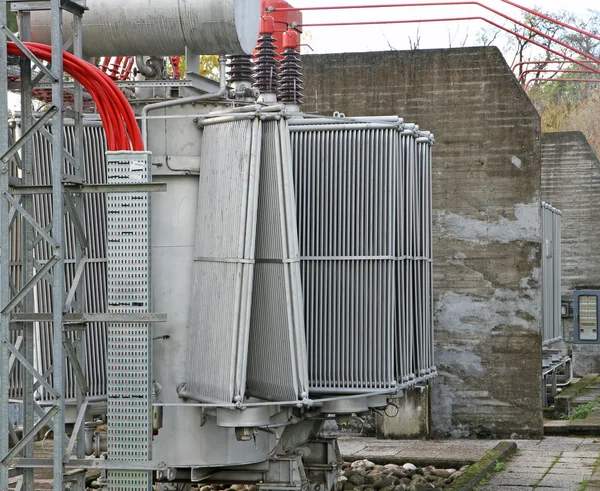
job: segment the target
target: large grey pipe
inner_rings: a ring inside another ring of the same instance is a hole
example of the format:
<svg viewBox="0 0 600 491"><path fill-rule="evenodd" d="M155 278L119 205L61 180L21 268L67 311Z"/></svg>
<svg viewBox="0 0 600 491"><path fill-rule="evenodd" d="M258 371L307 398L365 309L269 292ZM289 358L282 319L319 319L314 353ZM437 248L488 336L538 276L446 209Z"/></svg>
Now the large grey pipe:
<svg viewBox="0 0 600 491"><path fill-rule="evenodd" d="M151 55L160 56L185 54L185 48L195 54L250 54L256 45L261 15L260 0L87 0L88 11L83 15L83 52L85 57ZM49 11L32 12L32 41L50 45ZM64 14L63 30L66 40L72 35L72 24L70 14Z"/></svg>

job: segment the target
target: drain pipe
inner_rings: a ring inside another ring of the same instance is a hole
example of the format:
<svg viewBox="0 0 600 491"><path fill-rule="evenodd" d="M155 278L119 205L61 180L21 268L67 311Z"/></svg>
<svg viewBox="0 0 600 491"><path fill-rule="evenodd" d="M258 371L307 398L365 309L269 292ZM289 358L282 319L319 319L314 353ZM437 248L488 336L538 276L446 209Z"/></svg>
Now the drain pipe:
<svg viewBox="0 0 600 491"><path fill-rule="evenodd" d="M226 56L222 55L219 58L220 88L218 92L205 94L178 99L171 100L147 105L143 108L141 117L142 123L142 136L145 148L148 149L148 130L147 117L149 112L154 110L178 106L186 104L199 102L216 98L219 99L227 95L226 70Z"/></svg>
<svg viewBox="0 0 600 491"><path fill-rule="evenodd" d="M155 70L150 66L145 64L143 56L136 56L135 58L135 62L137 70L140 73L146 77L151 77L155 75Z"/></svg>

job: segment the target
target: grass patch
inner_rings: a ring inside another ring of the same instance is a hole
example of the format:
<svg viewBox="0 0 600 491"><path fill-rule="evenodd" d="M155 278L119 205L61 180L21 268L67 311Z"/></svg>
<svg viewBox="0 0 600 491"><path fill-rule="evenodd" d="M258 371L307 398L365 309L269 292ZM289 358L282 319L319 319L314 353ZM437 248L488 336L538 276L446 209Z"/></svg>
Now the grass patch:
<svg viewBox="0 0 600 491"><path fill-rule="evenodd" d="M589 483L588 480L584 480L580 485L577 491L585 491L587 488Z"/></svg>
<svg viewBox="0 0 600 491"><path fill-rule="evenodd" d="M497 461L494 466L493 471L496 472L500 472L504 470L505 470L506 466L504 462L499 462Z"/></svg>
<svg viewBox="0 0 600 491"><path fill-rule="evenodd" d="M572 410L570 414L562 414L559 419L567 420L571 420L584 419L600 405L600 397L596 397L595 399L585 404L580 405L576 407Z"/></svg>

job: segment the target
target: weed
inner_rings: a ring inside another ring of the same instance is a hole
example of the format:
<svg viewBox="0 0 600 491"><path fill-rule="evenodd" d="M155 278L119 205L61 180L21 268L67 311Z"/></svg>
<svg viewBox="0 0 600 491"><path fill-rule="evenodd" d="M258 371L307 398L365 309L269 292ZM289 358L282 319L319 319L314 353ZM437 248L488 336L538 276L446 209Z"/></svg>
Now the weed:
<svg viewBox="0 0 600 491"><path fill-rule="evenodd" d="M493 469L494 472L500 472L504 470L506 466L504 462L499 462L497 461Z"/></svg>
<svg viewBox="0 0 600 491"><path fill-rule="evenodd" d="M582 481L582 482L577 490L578 491L585 491L587 489L589 481L587 480Z"/></svg>
<svg viewBox="0 0 600 491"><path fill-rule="evenodd" d="M589 402L585 404L580 405L574 408L570 414L564 414L560 416L561 419L570 420L583 419L585 418L600 405L600 397L596 397L596 398Z"/></svg>

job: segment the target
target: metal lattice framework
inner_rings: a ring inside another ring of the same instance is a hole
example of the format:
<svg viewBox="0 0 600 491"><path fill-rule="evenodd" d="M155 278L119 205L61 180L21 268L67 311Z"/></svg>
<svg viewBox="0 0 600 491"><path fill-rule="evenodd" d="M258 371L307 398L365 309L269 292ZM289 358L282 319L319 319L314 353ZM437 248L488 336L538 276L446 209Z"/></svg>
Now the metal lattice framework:
<svg viewBox="0 0 600 491"><path fill-rule="evenodd" d="M88 193L109 193L113 196L132 197L166 189L164 185L152 185L149 180L87 184L98 180L86 173L84 162L83 88L75 82L73 110L64 108L63 50L66 45L72 46L74 56L82 57L82 16L87 7L72 0L50 0L32 3L14 0L10 6L19 13L19 38L7 28L6 0L0 10L0 26L4 37L0 47L0 158L2 166L0 177L0 332L0 455L0 490L8 489L10 475L22 474L21 489L31 491L36 488L33 469L53 468L53 490L62 491L67 480L73 484L69 488L84 491L86 468L113 469L112 477L134 478L134 482L125 489L149 489L148 471L156 467L148 454L116 453L111 461L85 458L84 424L92 392L86 371L86 334L100 325L108 324L109 331L129 326L142 329L150 345L150 323L166 320L164 316L149 313L149 303L142 309L95 310L98 305L86 301L86 277L94 247L88 238L86 214L97 200L89 199ZM21 123L20 139L15 137L9 126L8 109L9 67L7 41L13 41L26 56L20 63ZM52 58L50 64L45 64L29 51L23 42L30 39L30 9L51 10ZM136 360L139 368L146 368L147 389L141 402L149 423L133 428L126 416L118 422L123 424L119 437L150 441L150 358ZM36 117L32 111L32 94L42 79L52 83L52 105L43 115ZM34 458L33 439L45 426L53 429L53 459ZM23 400L23 437L19 439L8 418L10 394ZM76 419L69 437L65 432L65 401L76 402ZM73 39L62 42L63 10L73 14ZM45 339L43 363L35 357L35 336L41 333ZM129 154L125 159L128 166L138 157ZM65 128L65 115L75 122ZM137 224L149 223L145 214ZM34 77L32 64L40 73ZM142 288L147 288L147 277Z"/></svg>

